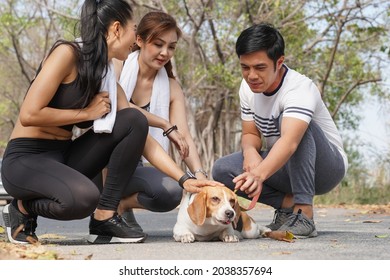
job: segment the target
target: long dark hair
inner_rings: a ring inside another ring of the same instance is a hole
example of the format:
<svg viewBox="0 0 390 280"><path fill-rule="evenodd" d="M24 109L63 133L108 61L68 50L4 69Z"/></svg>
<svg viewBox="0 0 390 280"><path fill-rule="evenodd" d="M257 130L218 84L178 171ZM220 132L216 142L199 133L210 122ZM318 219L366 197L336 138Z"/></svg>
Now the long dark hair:
<svg viewBox="0 0 390 280"><path fill-rule="evenodd" d="M171 30L175 30L177 35L178 39L181 37L182 33L176 22L176 21L173 17L166 13L156 11L158 12L150 12L144 15L138 25L136 33L144 42L149 43L151 42L163 33ZM169 60L164 66L166 70L169 77L171 78L175 78L172 71L172 64ZM140 50L139 46L135 45L132 50Z"/></svg>
<svg viewBox="0 0 390 280"><path fill-rule="evenodd" d="M86 92L85 96L84 105L88 104L96 93L97 94L100 88L102 80L107 71L108 63L108 48L106 38L109 25L115 21L119 21L121 25L125 26L129 20L133 19L133 12L131 6L124 0L85 0L81 12L81 17L79 25L81 41L82 44L80 53L79 66L80 86Z"/></svg>
<svg viewBox="0 0 390 280"><path fill-rule="evenodd" d="M124 0L85 0L82 6L80 20L77 25L80 37L75 42L71 42L63 40L58 40L50 50L49 55L58 46L62 44L66 44L72 47L77 57L77 61L78 73L77 82L81 89L85 93L81 100L77 101L77 105L84 107L88 105L93 98L99 91L101 86L102 80L106 74L108 67L108 48L106 38L110 24L115 21L119 21L121 25L125 26L129 20L133 19L133 12L131 6Z"/></svg>

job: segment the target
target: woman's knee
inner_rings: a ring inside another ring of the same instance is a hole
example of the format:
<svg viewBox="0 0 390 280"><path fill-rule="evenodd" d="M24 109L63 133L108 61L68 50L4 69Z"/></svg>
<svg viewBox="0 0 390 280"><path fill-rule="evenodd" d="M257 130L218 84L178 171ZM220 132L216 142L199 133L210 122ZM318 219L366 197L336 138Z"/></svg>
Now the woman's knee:
<svg viewBox="0 0 390 280"><path fill-rule="evenodd" d="M147 119L139 110L132 108L127 108L122 110L117 113L116 126L122 130L127 132L129 134L133 132L134 132L138 135L142 135L146 138L147 133L149 128Z"/></svg>
<svg viewBox="0 0 390 280"><path fill-rule="evenodd" d="M152 211L159 212L167 212L172 210L176 208L180 203L182 196L182 189L179 187L173 189L161 191L154 193L153 197L149 197L144 193L140 193L138 197L139 202L147 209Z"/></svg>
<svg viewBox="0 0 390 280"><path fill-rule="evenodd" d="M183 191L181 188L177 188L176 191L170 193L169 198L167 196L166 200L167 202L164 211L170 211L178 207L181 201L183 193Z"/></svg>
<svg viewBox="0 0 390 280"><path fill-rule="evenodd" d="M100 193L96 186L89 186L84 188L80 185L80 191L72 194L72 200L64 203L66 209L64 209L64 213L68 218L69 220L78 219L82 219L87 217L91 215L95 210L98 204L100 197Z"/></svg>

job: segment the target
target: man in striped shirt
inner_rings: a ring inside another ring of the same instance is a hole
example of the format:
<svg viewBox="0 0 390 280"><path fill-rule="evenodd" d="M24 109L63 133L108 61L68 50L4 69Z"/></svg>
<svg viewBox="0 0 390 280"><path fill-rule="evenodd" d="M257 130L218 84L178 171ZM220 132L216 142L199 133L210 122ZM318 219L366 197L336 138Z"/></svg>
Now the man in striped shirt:
<svg viewBox="0 0 390 280"><path fill-rule="evenodd" d="M213 178L231 188L238 189L238 194L251 200L260 194L259 201L275 208L274 221L267 226L272 230L288 230L298 238L314 237L318 235L313 218L313 201L314 195L324 194L333 189L345 176L348 166L347 158L339 132L322 99L319 91L314 82L307 77L287 67L284 63L284 40L279 31L269 24L261 23L244 30L236 41L236 52L239 58L243 78L239 92L241 109L242 127L241 151L221 158L215 162L213 169Z"/></svg>

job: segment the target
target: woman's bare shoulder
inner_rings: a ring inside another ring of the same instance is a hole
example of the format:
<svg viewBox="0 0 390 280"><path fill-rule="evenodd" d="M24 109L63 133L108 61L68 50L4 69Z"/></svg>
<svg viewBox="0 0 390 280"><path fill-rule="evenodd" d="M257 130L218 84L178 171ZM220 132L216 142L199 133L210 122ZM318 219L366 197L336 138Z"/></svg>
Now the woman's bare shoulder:
<svg viewBox="0 0 390 280"><path fill-rule="evenodd" d="M54 75L59 78L59 82L65 83L73 81L77 75L77 58L78 56L75 48L68 44L61 44L56 46L43 62L41 67L43 67L41 72L51 76Z"/></svg>
<svg viewBox="0 0 390 280"><path fill-rule="evenodd" d="M59 62L60 63L71 64L75 63L75 62L77 58L76 47L70 43L61 43L54 47L52 50L45 59L44 63L49 60L55 60Z"/></svg>
<svg viewBox="0 0 390 280"><path fill-rule="evenodd" d="M172 99L176 99L178 98L183 99L184 95L183 96L183 91L181 86L178 82L178 81L172 78L169 78L170 86L171 101Z"/></svg>

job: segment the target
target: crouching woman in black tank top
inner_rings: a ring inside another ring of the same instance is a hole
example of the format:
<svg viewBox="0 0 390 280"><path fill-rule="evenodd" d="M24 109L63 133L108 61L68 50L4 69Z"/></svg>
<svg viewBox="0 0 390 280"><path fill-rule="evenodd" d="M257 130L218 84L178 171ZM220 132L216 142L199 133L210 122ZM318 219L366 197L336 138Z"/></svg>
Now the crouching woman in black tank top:
<svg viewBox="0 0 390 280"><path fill-rule="evenodd" d="M82 6L80 25L81 44L67 41L60 41L55 44L42 64L26 95L17 121L4 154L2 164L2 178L5 190L16 199L3 208L3 217L5 222L8 240L14 243L36 242L37 216L60 220L82 219L91 215L89 241L93 243L139 242L145 239L146 235L131 229L116 213L122 194L132 175L142 154L167 172L173 179L181 180L184 188L193 192L199 191L200 187L210 182L188 179L181 170L152 138L148 137L148 124L146 118L137 109L130 109L123 91L118 84L116 120L111 133L94 133L93 128L74 140L72 130L74 125L92 125L93 121L107 115L111 110L111 104L108 92L101 92L100 88L112 57L121 60L126 59L135 41L135 24L131 7L125 0L86 0ZM108 174L102 191L95 185L92 180L107 165Z"/></svg>

